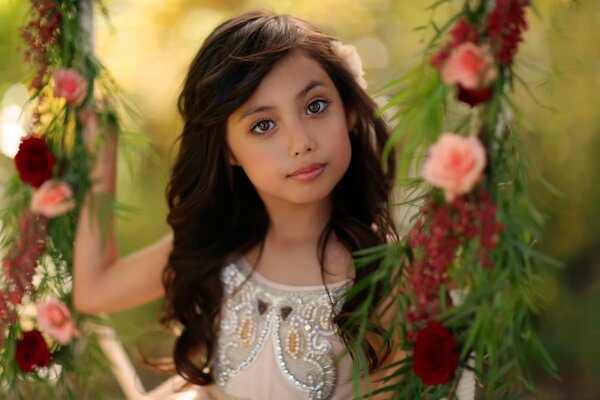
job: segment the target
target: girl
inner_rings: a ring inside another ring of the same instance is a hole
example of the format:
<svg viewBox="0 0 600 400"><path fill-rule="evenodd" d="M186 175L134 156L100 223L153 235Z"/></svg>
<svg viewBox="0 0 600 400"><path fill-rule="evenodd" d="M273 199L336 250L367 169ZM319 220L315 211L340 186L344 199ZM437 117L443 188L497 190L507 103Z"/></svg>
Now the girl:
<svg viewBox="0 0 600 400"><path fill-rule="evenodd" d="M299 18L257 11L227 21L214 29L192 61L178 103L184 124L179 151L166 192L169 207L168 222L173 232L152 246L120 259L113 234L102 247L97 222L89 225L86 205L82 208L74 257L74 305L86 313L113 312L164 296L164 324L178 324L178 335L173 354L176 372L215 398L280 399L352 399L352 359L358 350L351 345L356 332L350 318L364 298L343 298L350 286L376 272L377 263L355 270L351 253L397 238L388 206L393 181L394 157L381 162L380 155L389 133L387 124L377 116L374 102L361 87L340 43ZM115 142L108 145L93 174L99 180L93 190L115 192ZM381 351L377 337L369 336L360 347L366 353L371 370L400 358L400 351ZM364 384L361 390L367 392L378 386Z"/></svg>

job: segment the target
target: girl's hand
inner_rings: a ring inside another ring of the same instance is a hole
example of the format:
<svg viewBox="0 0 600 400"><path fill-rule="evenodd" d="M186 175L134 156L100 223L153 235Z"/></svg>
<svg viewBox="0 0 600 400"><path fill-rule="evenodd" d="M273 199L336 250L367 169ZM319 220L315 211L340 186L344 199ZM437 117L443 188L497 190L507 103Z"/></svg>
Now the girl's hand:
<svg viewBox="0 0 600 400"><path fill-rule="evenodd" d="M85 106L79 113L79 119L82 125L83 132L82 133L86 147L91 159L91 165L90 178L93 183L93 191L114 192L115 182L117 147L117 126L111 123L101 125L100 115L107 112L107 107L105 103L94 102L90 105ZM102 135L102 140L98 140L100 135Z"/></svg>
<svg viewBox="0 0 600 400"><path fill-rule="evenodd" d="M100 114L107 112L107 105L103 102L95 102L86 106L80 110L79 119L83 127L83 137L87 150L92 155L96 155L100 149L98 139L101 132L103 136L103 140L102 142L105 152L111 152L116 147L117 141L116 127L111 124L106 124L106 126L101 126L100 121Z"/></svg>
<svg viewBox="0 0 600 400"><path fill-rule="evenodd" d="M79 119L82 125L84 143L85 143L88 153L93 153L93 145L96 141L98 133L98 124L99 126L98 118L95 111L92 107L88 105L81 109L79 113Z"/></svg>

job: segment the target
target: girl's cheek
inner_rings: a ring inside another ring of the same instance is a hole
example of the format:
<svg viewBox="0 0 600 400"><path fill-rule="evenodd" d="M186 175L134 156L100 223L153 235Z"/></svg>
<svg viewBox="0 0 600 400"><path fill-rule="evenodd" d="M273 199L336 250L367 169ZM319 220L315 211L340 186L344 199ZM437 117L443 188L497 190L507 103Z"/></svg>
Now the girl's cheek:
<svg viewBox="0 0 600 400"><path fill-rule="evenodd" d="M258 180L263 179L272 174L280 168L281 168L278 164L278 158L274 156L273 151L263 150L264 151L253 152L246 160L246 172L251 180Z"/></svg>
<svg viewBox="0 0 600 400"><path fill-rule="evenodd" d="M337 131L334 137L335 138L332 142L333 149L339 151L349 152L351 147L348 129L344 125L339 127L338 127Z"/></svg>

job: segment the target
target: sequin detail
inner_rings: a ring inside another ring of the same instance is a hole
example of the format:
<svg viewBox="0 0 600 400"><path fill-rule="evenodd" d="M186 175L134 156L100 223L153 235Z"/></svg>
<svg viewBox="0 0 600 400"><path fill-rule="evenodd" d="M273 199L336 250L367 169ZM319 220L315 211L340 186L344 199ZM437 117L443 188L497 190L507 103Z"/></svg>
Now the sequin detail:
<svg viewBox="0 0 600 400"><path fill-rule="evenodd" d="M331 322L332 311L330 301L324 288L320 289L295 291L274 288L252 279L246 280L245 274L233 263L223 269L221 277L224 285L226 299L222 312L214 375L218 384L223 387L227 384L229 377L238 375L255 361L262 350L268 335L272 338L276 362L283 375L300 390L306 392L310 400L324 400L330 398L334 391L337 381L337 372L333 360L332 341L335 336L334 326ZM351 284L350 283L330 289L333 300L337 301ZM341 302L337 302L335 307L341 307Z"/></svg>

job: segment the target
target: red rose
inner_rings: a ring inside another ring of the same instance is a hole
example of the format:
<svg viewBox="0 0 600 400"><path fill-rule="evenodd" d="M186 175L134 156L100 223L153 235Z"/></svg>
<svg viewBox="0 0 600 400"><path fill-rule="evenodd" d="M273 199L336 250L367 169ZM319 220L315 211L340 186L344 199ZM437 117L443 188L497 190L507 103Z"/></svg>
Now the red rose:
<svg viewBox="0 0 600 400"><path fill-rule="evenodd" d="M446 383L452 379L455 370L458 364L459 354L456 348L456 343L455 338L449 330L436 321L431 321L427 327L419 331L417 335L413 353L413 370L421 379L424 385L436 385Z"/></svg>
<svg viewBox="0 0 600 400"><path fill-rule="evenodd" d="M467 89L463 87L459 84L458 86L457 99L473 107L479 104L487 101L491 98L493 91L491 86L485 88L479 89Z"/></svg>
<svg viewBox="0 0 600 400"><path fill-rule="evenodd" d="M45 139L31 136L22 139L18 152L14 159L15 165L21 180L37 188L44 182L52 177L52 172L55 162L55 158L45 142Z"/></svg>
<svg viewBox="0 0 600 400"><path fill-rule="evenodd" d="M32 372L38 368L48 366L51 362L51 356L46 343L40 331L36 330L23 332L21 338L16 342L15 360L20 369L24 372Z"/></svg>

